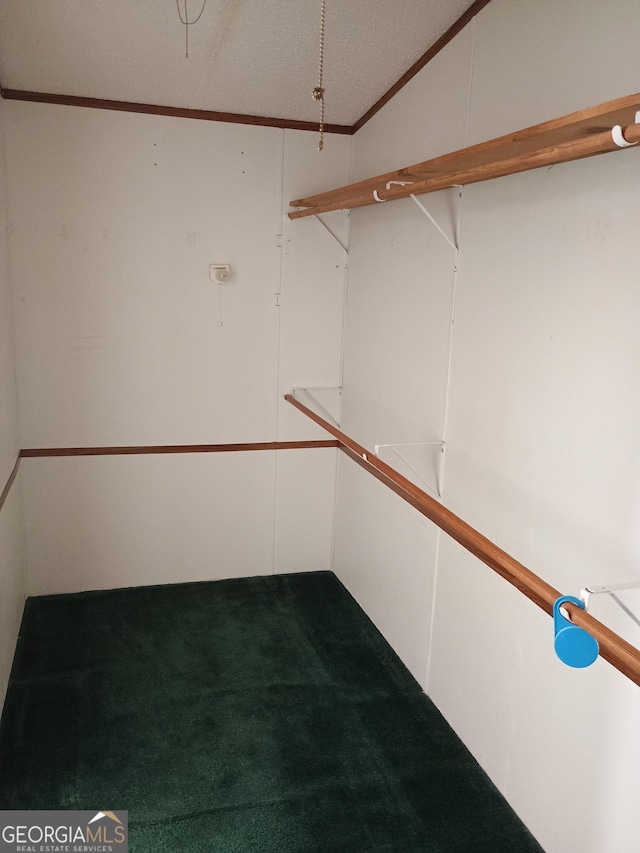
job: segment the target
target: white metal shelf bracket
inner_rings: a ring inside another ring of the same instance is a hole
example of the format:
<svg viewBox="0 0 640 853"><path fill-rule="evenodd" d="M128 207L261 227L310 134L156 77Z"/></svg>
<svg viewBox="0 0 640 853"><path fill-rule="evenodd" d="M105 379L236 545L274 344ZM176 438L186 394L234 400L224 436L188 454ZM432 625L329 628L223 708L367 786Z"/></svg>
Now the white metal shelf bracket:
<svg viewBox="0 0 640 853"><path fill-rule="evenodd" d="M430 491L435 497L442 498L442 480L445 446L445 441L437 441L433 442L423 442L388 444L377 444L373 446L376 457L381 458L381 450L388 450L401 460L414 477ZM420 450L427 448L439 448L439 457L435 466L428 465L432 469L428 472L418 469L428 467L424 460L409 460L406 450L402 452L397 448L416 448Z"/></svg>
<svg viewBox="0 0 640 853"><path fill-rule="evenodd" d="M459 215L457 216L456 229L453 239L448 235L421 201L412 193L410 197L445 240L452 248L456 254L456 265L459 249ZM456 185L451 188L456 190L458 200L458 204L461 204L462 196L462 186Z"/></svg>
<svg viewBox="0 0 640 853"><path fill-rule="evenodd" d="M584 604L585 610L587 610L589 601L591 595L600 594L608 594L637 625L640 626L640 620L615 593L620 591L640 588L640 581L634 581L632 582L586 587L580 591L580 598Z"/></svg>
<svg viewBox="0 0 640 853"><path fill-rule="evenodd" d="M342 387L336 386L334 387L311 387L307 388L297 387L292 389L292 396L299 401L310 407L317 412L321 414L336 427L340 428L341 412Z"/></svg>
<svg viewBox="0 0 640 853"><path fill-rule="evenodd" d="M323 228L340 247L345 253L348 257L349 251L348 249L329 226L322 220L318 214L314 214L313 217Z"/></svg>
<svg viewBox="0 0 640 853"><path fill-rule="evenodd" d="M448 189L455 189L458 201L458 211L454 228L455 233L452 239L431 213L413 192L409 196L428 219L444 239L451 247L455 253L455 261L454 268L457 272L458 267L459 247L460 214L463 190L463 186L455 184ZM388 191L394 186L409 186L416 182L413 181L389 181L385 184ZM382 203L388 200L380 197L377 189L374 189L372 194L375 202Z"/></svg>

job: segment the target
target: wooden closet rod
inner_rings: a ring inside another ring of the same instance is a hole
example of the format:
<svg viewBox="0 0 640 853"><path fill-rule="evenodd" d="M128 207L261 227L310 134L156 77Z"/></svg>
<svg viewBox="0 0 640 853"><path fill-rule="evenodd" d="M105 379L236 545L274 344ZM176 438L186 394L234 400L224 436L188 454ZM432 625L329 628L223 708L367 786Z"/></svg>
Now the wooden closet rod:
<svg viewBox="0 0 640 853"><path fill-rule="evenodd" d="M336 438L342 451L411 505L551 616L555 601L561 596L559 592L440 503L344 433L294 398L291 394L286 394L286 400ZM640 687L640 651L578 606L569 602L564 605L573 623L584 629L598 641L601 656Z"/></svg>

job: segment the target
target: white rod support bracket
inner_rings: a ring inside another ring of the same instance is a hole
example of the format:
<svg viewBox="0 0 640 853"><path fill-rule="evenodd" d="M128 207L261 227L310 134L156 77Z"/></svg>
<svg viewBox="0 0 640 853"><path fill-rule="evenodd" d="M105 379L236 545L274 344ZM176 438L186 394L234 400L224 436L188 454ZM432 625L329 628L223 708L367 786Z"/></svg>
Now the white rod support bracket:
<svg viewBox="0 0 640 853"><path fill-rule="evenodd" d="M315 219L348 256L349 251L348 249L337 236L331 228L322 220L318 214L313 214L313 219Z"/></svg>
<svg viewBox="0 0 640 853"><path fill-rule="evenodd" d="M311 403L311 406L316 408L331 423L339 428L340 426L339 417L337 418L322 404L312 392L328 393L340 398L342 395L342 387L338 386L332 387L308 387L310 388L296 387L292 388L292 396L299 400L302 395Z"/></svg>
<svg viewBox="0 0 640 853"><path fill-rule="evenodd" d="M412 192L410 197L420 209L455 252L458 253L459 249L457 235L457 233L453 240L438 223L429 211ZM455 187L458 191L458 197L461 198L461 192L459 188Z"/></svg>
<svg viewBox="0 0 640 853"><path fill-rule="evenodd" d="M583 588L580 593L580 598L583 602L585 606L585 610L588 609L588 604L590 596L596 594L609 594L625 590L640 588L640 580L631 582L602 585L587 587Z"/></svg>
<svg viewBox="0 0 640 853"><path fill-rule="evenodd" d="M429 491L433 495L440 499L442 498L441 484L442 482L442 472L444 457L445 445L445 441L435 441L431 442L418 442L387 444L378 444L374 445L374 452L376 457L380 458L380 450L387 448L399 458L402 462ZM440 447L441 453L439 462L437 466L436 479L435 486L425 477L424 473L418 470L406 457L398 448L403 448L406 447Z"/></svg>
<svg viewBox="0 0 640 853"><path fill-rule="evenodd" d="M615 593L626 590L636 589L640 588L640 580L632 582L586 587L581 590L580 595L580 599L584 602L585 612L588 608L589 600L591 595L602 594L608 594L637 625L640 626L640 620Z"/></svg>

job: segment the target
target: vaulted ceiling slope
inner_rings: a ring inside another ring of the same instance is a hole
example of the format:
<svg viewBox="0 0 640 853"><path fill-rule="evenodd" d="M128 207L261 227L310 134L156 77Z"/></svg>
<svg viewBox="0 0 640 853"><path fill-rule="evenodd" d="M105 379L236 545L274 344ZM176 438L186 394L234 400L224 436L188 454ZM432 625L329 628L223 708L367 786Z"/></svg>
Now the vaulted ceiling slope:
<svg viewBox="0 0 640 853"><path fill-rule="evenodd" d="M287 119L300 122L317 122L320 110L310 94L318 79L321 0L86 0L11 0L0 3L0 81L4 89ZM358 122L421 57L489 0L326 0L324 79L327 124L351 126ZM192 22L187 29L180 19Z"/></svg>

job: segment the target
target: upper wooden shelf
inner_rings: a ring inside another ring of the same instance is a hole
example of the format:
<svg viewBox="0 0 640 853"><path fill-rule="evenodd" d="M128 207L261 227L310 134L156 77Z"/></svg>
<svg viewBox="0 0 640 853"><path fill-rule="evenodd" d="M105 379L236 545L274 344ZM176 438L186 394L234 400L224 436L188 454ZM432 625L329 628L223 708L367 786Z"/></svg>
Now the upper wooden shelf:
<svg viewBox="0 0 640 853"><path fill-rule="evenodd" d="M640 123L636 123L636 115L640 110L640 94L634 94L574 113L420 163L323 193L292 201L290 206L302 209L289 213L291 219L342 209L348 209L435 191L453 186L469 184L533 169L623 149L640 141ZM611 132L614 127L620 128L617 142Z"/></svg>

